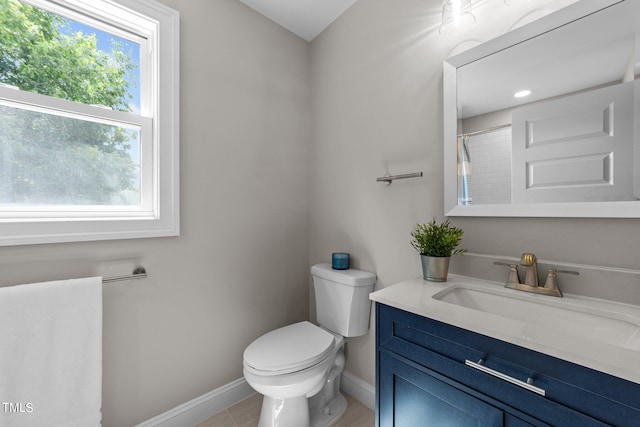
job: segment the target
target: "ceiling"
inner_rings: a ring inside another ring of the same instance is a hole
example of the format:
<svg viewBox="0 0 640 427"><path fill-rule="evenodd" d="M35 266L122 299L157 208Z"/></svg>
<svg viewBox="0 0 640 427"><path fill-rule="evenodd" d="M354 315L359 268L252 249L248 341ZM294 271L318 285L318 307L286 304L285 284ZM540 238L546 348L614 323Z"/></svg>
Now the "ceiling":
<svg viewBox="0 0 640 427"><path fill-rule="evenodd" d="M311 41L358 0L238 0L307 41Z"/></svg>

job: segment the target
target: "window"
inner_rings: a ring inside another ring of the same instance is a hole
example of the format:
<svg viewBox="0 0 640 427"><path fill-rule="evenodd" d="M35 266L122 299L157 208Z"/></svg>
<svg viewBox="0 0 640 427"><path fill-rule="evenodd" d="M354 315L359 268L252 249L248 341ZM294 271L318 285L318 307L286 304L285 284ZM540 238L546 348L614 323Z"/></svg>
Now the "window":
<svg viewBox="0 0 640 427"><path fill-rule="evenodd" d="M0 245L179 235L178 134L179 74L178 13L152 0L0 0L0 165Z"/></svg>

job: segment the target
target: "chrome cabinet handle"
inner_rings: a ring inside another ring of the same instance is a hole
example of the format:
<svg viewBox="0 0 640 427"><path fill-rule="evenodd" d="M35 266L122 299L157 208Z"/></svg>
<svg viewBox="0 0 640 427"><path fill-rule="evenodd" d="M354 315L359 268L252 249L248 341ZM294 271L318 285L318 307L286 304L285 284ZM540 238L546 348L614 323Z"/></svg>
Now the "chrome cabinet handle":
<svg viewBox="0 0 640 427"><path fill-rule="evenodd" d="M522 381L500 372L484 366L484 362L481 358L477 363L467 359L464 364L473 368L481 371L518 386L533 392L542 396L545 396L546 393L544 389L534 386L532 378L528 378L526 382Z"/></svg>

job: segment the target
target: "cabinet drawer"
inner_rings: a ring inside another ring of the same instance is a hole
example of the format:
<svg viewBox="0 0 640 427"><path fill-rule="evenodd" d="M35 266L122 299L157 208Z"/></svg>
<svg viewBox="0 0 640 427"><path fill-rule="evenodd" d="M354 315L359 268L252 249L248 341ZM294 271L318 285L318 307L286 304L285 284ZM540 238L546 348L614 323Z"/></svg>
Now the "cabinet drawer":
<svg viewBox="0 0 640 427"><path fill-rule="evenodd" d="M381 304L376 304L378 327L377 331L378 347L390 351L468 387L473 391L495 399L511 407L519 409L553 425L598 425L597 420L606 425L632 425L640 419L640 385L534 351ZM467 360L474 362L482 361L483 366L522 382L532 377L534 386L544 390L545 397L464 364ZM586 415L585 421L578 421L582 413Z"/></svg>
<svg viewBox="0 0 640 427"><path fill-rule="evenodd" d="M379 425L386 427L456 426L502 427L504 415L503 411L464 392L453 386L430 375L426 372L412 366L401 358L384 351L380 353L381 365L385 366L384 372L379 378L381 391L379 411Z"/></svg>

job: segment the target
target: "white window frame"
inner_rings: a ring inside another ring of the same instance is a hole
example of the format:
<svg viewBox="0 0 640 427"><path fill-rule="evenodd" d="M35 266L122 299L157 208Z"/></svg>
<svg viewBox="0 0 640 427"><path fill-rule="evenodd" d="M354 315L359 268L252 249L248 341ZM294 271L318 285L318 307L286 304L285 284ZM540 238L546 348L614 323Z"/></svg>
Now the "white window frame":
<svg viewBox="0 0 640 427"><path fill-rule="evenodd" d="M153 0L22 0L27 3L126 38L134 40L140 44L140 80L150 84L141 84L141 113L137 115L78 103L0 86L0 104L29 110L94 121L117 126L129 126L140 129L141 183L141 205L133 207L119 206L66 206L29 209L21 208L0 208L0 246L64 242L174 236L179 235L179 13Z"/></svg>

